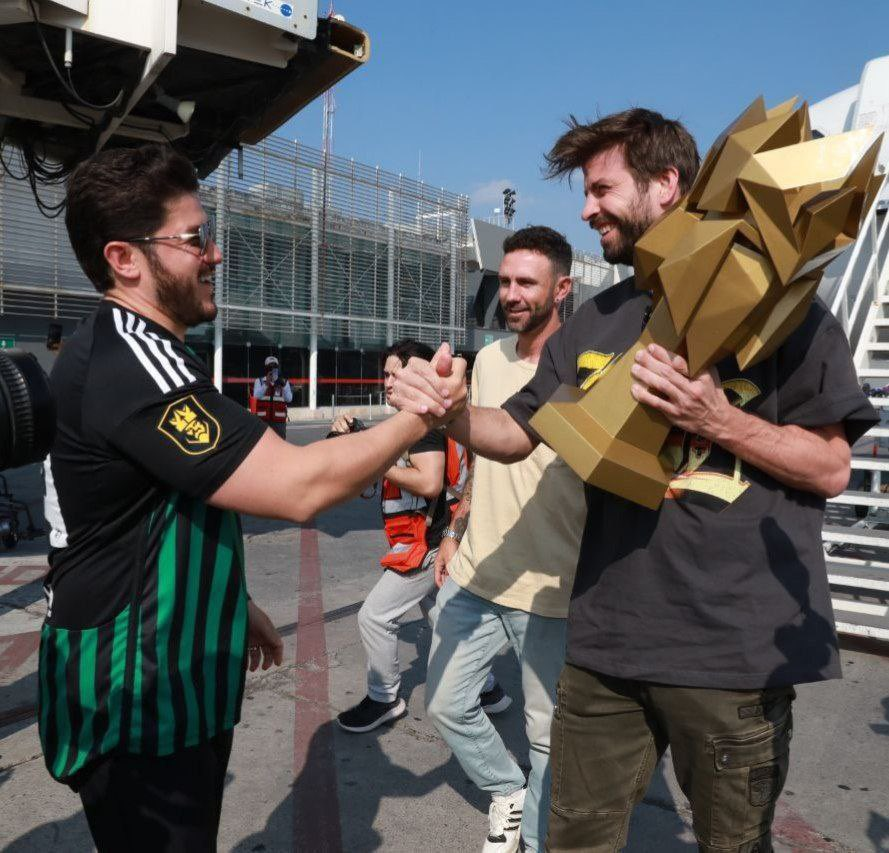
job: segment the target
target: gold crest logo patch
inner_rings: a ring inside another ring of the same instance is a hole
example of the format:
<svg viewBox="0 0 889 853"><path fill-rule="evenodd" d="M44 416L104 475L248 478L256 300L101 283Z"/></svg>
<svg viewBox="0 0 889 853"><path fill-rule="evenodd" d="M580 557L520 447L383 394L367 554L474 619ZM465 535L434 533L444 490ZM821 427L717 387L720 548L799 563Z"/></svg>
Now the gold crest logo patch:
<svg viewBox="0 0 889 853"><path fill-rule="evenodd" d="M216 448L222 431L218 422L196 399L193 395L189 395L168 406L156 428L167 437L183 452L189 455L201 455Z"/></svg>

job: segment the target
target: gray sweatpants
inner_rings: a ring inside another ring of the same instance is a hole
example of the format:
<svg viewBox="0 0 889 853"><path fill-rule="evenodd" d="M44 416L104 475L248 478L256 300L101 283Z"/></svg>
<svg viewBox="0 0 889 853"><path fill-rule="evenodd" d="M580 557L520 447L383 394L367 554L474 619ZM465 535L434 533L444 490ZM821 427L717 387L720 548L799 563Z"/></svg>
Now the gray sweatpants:
<svg viewBox="0 0 889 853"><path fill-rule="evenodd" d="M369 698L381 702L391 702L397 698L401 678L399 665L397 632L402 618L413 606L418 604L426 618L434 604L436 591L433 566L437 550L428 553L421 567L407 574L403 574L384 568L382 575L365 600L358 614L358 625L367 660L367 686Z"/></svg>

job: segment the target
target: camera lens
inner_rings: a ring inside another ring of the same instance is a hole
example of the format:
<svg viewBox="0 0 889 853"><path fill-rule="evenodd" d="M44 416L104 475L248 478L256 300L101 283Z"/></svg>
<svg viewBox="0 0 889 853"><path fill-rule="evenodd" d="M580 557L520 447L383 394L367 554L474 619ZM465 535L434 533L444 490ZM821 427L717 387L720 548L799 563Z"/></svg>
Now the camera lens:
<svg viewBox="0 0 889 853"><path fill-rule="evenodd" d="M14 349L0 352L0 470L17 467L42 460L48 453L54 437L56 417L54 404L47 377L32 354Z"/></svg>

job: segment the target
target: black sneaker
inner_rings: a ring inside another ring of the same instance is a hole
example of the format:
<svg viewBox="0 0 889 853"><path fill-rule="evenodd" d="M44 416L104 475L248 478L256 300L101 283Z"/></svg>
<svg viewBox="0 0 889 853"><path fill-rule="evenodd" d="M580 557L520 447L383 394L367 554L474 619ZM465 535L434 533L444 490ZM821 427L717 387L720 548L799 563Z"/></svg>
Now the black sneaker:
<svg viewBox="0 0 889 853"><path fill-rule="evenodd" d="M406 704L400 697L391 702L378 702L366 696L359 704L337 716L337 722L342 729L355 733L361 733L370 731L387 722L404 716L407 712Z"/></svg>
<svg viewBox="0 0 889 853"><path fill-rule="evenodd" d="M511 697L505 693L498 683L495 683L493 687L488 691L483 691L480 695L480 704L483 711L487 714L492 715L500 713L509 708L512 702Z"/></svg>

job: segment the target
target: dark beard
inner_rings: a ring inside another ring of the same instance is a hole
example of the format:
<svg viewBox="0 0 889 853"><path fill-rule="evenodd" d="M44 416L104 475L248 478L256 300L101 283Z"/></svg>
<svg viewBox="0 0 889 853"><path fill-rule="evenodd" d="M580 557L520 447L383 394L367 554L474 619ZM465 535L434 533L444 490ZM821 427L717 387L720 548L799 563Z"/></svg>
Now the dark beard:
<svg viewBox="0 0 889 853"><path fill-rule="evenodd" d="M602 246L604 259L609 263L633 266L633 257L635 244L650 226L653 220L643 213L641 204L638 200L626 219L616 220L613 224L618 234L619 242L609 250Z"/></svg>
<svg viewBox="0 0 889 853"><path fill-rule="evenodd" d="M516 325L512 325L508 319L506 321L507 327L511 332L522 333L533 331L547 323L552 315L554 300L550 299L545 305L532 309L526 317Z"/></svg>
<svg viewBox="0 0 889 853"><path fill-rule="evenodd" d="M618 244L610 249L603 248L603 257L609 263L633 266L633 257L635 244L647 229L650 223L645 223L634 220L623 220L614 224L618 232L619 240Z"/></svg>
<svg viewBox="0 0 889 853"><path fill-rule="evenodd" d="M181 324L189 328L214 320L217 314L217 307L214 303L209 309L203 304L194 286L186 279L171 275L150 251L147 255L149 266L155 279L159 305L167 315Z"/></svg>

